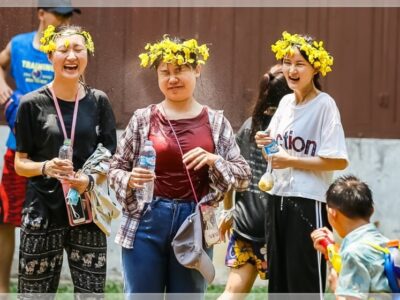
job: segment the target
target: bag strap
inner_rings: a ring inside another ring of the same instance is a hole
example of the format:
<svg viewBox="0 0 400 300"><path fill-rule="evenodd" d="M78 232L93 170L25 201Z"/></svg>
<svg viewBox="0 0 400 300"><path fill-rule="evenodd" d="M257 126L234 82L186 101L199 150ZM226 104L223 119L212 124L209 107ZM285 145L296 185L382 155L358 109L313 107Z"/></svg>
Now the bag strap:
<svg viewBox="0 0 400 300"><path fill-rule="evenodd" d="M365 244L366 244L377 250L386 254L390 254L390 250L386 247L383 247L379 245L366 241Z"/></svg>
<svg viewBox="0 0 400 300"><path fill-rule="evenodd" d="M178 145L182 157L183 159L183 151L180 143L173 126L172 125L168 117L167 116L166 112L162 103L160 103L164 113L164 115L172 131ZM184 163L184 167L186 171L187 176L189 180L192 191L193 192L196 203L198 203L199 202L195 191L193 183L191 178L190 173L186 165Z"/></svg>

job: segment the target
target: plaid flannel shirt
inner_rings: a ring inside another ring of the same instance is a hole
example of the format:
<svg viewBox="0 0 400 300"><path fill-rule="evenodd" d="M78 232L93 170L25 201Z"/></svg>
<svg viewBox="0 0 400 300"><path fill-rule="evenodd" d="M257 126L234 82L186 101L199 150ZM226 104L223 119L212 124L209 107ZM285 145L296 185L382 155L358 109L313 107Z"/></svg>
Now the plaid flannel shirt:
<svg viewBox="0 0 400 300"><path fill-rule="evenodd" d="M118 232L116 236L115 242L125 248L133 248L134 239L145 204L145 200L136 197L135 193L128 185L129 180L132 168L138 164L139 153L144 142L148 137L150 125L150 117L152 105L145 108L136 110L120 139L116 152L111 161L109 176L111 186L115 191L117 199L121 204L123 208L123 214L121 224ZM209 167L210 187L209 193L203 197L200 201L214 203L222 200L225 194L229 189L233 188L238 191L243 191L247 189L251 175L250 167L240 153L239 147L236 143L234 133L229 122L223 115L222 111L214 110L208 107L208 115L211 127L213 139L215 146L215 152L219 157L213 167Z"/></svg>

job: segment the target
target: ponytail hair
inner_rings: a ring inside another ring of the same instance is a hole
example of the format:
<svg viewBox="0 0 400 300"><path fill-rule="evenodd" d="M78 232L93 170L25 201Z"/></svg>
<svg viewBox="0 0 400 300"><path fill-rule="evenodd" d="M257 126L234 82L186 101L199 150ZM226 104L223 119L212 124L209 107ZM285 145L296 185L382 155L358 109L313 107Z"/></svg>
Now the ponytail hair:
<svg viewBox="0 0 400 300"><path fill-rule="evenodd" d="M259 83L259 87L258 98L255 104L252 115L251 136L253 140L257 131L264 130L267 126L271 118L273 113L277 108L282 97L288 94L293 92L288 86L285 78L283 74L281 64L277 64L272 67L266 74L264 74ZM267 114L268 111L271 112L271 116Z"/></svg>

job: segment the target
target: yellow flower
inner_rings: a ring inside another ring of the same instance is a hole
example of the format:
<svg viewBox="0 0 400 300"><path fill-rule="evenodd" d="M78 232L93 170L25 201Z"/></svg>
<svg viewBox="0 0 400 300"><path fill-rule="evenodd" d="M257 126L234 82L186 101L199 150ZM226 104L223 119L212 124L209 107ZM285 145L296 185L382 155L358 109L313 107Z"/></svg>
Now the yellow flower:
<svg viewBox="0 0 400 300"><path fill-rule="evenodd" d="M184 64L185 60L182 55L177 55L176 60L177 58L177 64L180 65Z"/></svg>
<svg viewBox="0 0 400 300"><path fill-rule="evenodd" d="M144 49L147 51L138 56L140 58L142 67L153 67L155 62L160 60L166 63L171 63L179 65L188 64L192 64L196 63L197 65L205 63L209 56L209 50L205 44L199 46L197 41L193 39L188 40L181 43L177 43L171 40L168 35L164 35L163 40L157 43L151 44L147 43ZM144 57L149 57L149 61L148 59ZM148 56L144 56L144 54Z"/></svg>
<svg viewBox="0 0 400 300"><path fill-rule="evenodd" d="M48 39L50 37L54 34L55 28L53 25L49 25L46 29L43 34L44 38Z"/></svg>
<svg viewBox="0 0 400 300"><path fill-rule="evenodd" d="M94 44L91 36L89 32L85 31L82 31L81 34L85 39L85 45L88 50L90 53L94 54Z"/></svg>
<svg viewBox="0 0 400 300"><path fill-rule="evenodd" d="M323 47L323 41L314 41L311 43L307 42L305 38L297 34L291 34L285 31L282 34L282 39L275 42L275 44L271 45L271 49L275 56L277 60L283 59L286 55L290 55L290 56L294 54L294 48L298 48L301 52L302 51L307 55L309 63L324 76L329 72L332 71L331 67L333 64L333 58Z"/></svg>
<svg viewBox="0 0 400 300"><path fill-rule="evenodd" d="M40 50L46 53L50 53L55 51L56 47L55 42L56 36L58 36L58 32L55 32L55 28L53 25L49 25L43 33L43 37L40 38ZM85 40L85 45L88 51L92 53L93 55L94 51L94 44L91 36L89 32L85 31L79 32L77 32L73 30L67 30L61 35L65 36L77 34L83 36ZM68 48L70 43L71 42L67 39L66 38L64 45Z"/></svg>
<svg viewBox="0 0 400 300"><path fill-rule="evenodd" d="M150 59L148 55L143 53L139 55L139 59L141 60L141 64L139 64L143 67L147 67L148 63L149 63L149 59Z"/></svg>
<svg viewBox="0 0 400 300"><path fill-rule="evenodd" d="M43 33L43 35L40 39L40 44L41 42L40 49L40 50L46 53L49 53L55 50L55 45L54 48L52 44L50 47L50 43L52 43L54 39L56 34L55 32L55 28L53 25L49 25Z"/></svg>
<svg viewBox="0 0 400 300"><path fill-rule="evenodd" d="M55 42L51 41L50 41L48 45L48 52L54 52L56 50L56 46Z"/></svg>

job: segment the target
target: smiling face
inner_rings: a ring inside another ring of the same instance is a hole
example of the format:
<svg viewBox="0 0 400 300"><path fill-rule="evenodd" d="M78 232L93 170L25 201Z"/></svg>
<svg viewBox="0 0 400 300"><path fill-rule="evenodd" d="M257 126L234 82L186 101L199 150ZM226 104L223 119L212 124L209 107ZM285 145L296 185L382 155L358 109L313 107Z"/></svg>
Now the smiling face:
<svg viewBox="0 0 400 300"><path fill-rule="evenodd" d="M288 86L294 91L301 91L309 89L313 84L313 80L314 76L317 72L306 59L302 56L300 52L297 48L293 48L294 50L293 55L286 55L283 60L282 70L287 82Z"/></svg>
<svg viewBox="0 0 400 300"><path fill-rule="evenodd" d="M84 37L78 34L74 34L70 35L62 36L55 41L56 45L56 50L49 57L53 65L54 71L56 77L61 77L67 79L79 80L79 78L84 72L86 68L88 60L88 54L87 49L85 45L85 41Z"/></svg>
<svg viewBox="0 0 400 300"><path fill-rule="evenodd" d="M158 66L157 71L159 88L164 95L166 100L178 102L186 101L192 99L196 83L196 78L200 76L200 66L193 68L188 65L176 65L169 63L162 63Z"/></svg>

